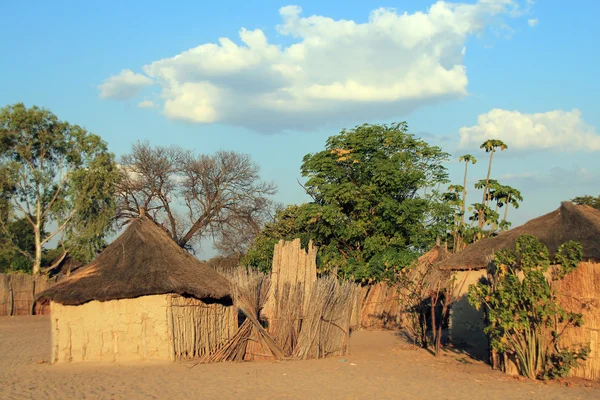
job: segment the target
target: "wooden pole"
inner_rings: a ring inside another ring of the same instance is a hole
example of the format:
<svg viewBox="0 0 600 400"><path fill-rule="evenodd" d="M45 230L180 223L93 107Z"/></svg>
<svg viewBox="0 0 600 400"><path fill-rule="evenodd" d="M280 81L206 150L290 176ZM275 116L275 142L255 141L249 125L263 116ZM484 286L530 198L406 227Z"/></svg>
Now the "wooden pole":
<svg viewBox="0 0 600 400"><path fill-rule="evenodd" d="M10 305L9 312L8 316L13 316L14 312L14 296L12 284L12 281L9 275L8 279L9 291L10 296L9 305Z"/></svg>

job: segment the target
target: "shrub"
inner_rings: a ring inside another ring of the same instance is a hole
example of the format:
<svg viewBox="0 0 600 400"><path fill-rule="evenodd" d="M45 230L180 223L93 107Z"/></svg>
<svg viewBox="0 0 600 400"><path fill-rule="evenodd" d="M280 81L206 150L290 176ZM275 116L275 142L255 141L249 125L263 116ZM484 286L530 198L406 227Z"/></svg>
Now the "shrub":
<svg viewBox="0 0 600 400"><path fill-rule="evenodd" d="M534 236L524 235L517 240L516 251L502 250L496 253L494 267L489 280L469 287L469 302L477 308L484 307L487 313L489 324L484 330L489 336L492 349L502 355L514 354L518 363L519 373L530 378L553 378L567 376L570 370L587 357L590 349L585 346L561 347L560 338L568 326L580 326L583 322L581 314L566 311L558 303L554 283L576 268L582 257L581 245L571 241L560 246L555 257L553 271L548 271L551 263L547 248Z"/></svg>

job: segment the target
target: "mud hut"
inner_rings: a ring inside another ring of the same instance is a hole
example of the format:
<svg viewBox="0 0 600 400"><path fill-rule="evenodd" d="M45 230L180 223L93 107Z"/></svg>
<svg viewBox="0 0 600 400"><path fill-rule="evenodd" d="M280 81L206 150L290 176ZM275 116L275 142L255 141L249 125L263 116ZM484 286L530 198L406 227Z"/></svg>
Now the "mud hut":
<svg viewBox="0 0 600 400"><path fill-rule="evenodd" d="M450 332L451 340L455 346L464 348L476 357L486 357L488 350L487 338L483 332L484 322L482 313L475 310L467 301L466 294L470 285L487 276L487 269L490 265L496 252L502 249L514 249L516 241L521 235L529 234L537 237L548 249L551 256L555 254L558 247L565 242L572 240L579 242L583 246L584 259L575 271L567 276L559 283L557 288L561 305L570 311L583 313L584 325L578 328L570 328L564 337L563 344L589 344L591 349L588 359L583 366L572 371L571 375L588 379L600 379L600 307L600 211L586 205L576 205L570 202L563 202L558 209L494 237L482 240L469 246L464 250L436 264L439 269L451 271L457 275L458 280L466 279L461 299L453 305L450 324Z"/></svg>
<svg viewBox="0 0 600 400"><path fill-rule="evenodd" d="M179 247L164 230L147 217L143 216L131 223L124 232L90 263L56 285L38 295L38 302L50 302L52 338L52 362L113 361L144 359L174 360L201 357L211 353L234 334L237 328L237 313L233 306L230 285L227 279Z"/></svg>

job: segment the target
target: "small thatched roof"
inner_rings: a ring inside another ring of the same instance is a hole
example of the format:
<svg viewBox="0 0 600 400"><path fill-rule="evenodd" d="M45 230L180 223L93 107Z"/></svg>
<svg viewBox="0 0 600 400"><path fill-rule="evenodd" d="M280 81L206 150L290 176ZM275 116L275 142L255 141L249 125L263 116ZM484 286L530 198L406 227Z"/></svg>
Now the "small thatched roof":
<svg viewBox="0 0 600 400"><path fill-rule="evenodd" d="M50 300L67 305L79 305L93 300L104 301L128 298L134 298L146 295L165 294L172 293L191 296L200 299L231 300L231 290L229 282L226 278L181 248L155 223L146 217L141 217L130 224L127 229L88 265L80 269L68 278L38 295L38 300Z"/></svg>
<svg viewBox="0 0 600 400"><path fill-rule="evenodd" d="M438 245L434 247L426 253L419 257L415 264L414 269L411 271L413 276L420 273L427 273L428 275L426 281L422 283L430 289L436 288L440 282L444 282L448 280L451 274L449 271L438 269L437 264L451 256L451 253L446 249Z"/></svg>
<svg viewBox="0 0 600 400"><path fill-rule="evenodd" d="M583 247L584 259L600 261L600 211L585 205L576 205L570 202L563 202L559 209L529 221L523 225L502 233L497 236L479 241L466 247L466 249L440 262L436 267L449 270L463 270L482 269L487 267L496 252L502 249L514 249L517 239L522 235L529 234L537 237L548 249L552 256L560 245L570 240L578 241Z"/></svg>
<svg viewBox="0 0 600 400"><path fill-rule="evenodd" d="M46 273L51 277L60 276L68 276L76 270L85 264L75 259L65 250L60 256L53 261L51 265L45 268L42 268L42 271Z"/></svg>

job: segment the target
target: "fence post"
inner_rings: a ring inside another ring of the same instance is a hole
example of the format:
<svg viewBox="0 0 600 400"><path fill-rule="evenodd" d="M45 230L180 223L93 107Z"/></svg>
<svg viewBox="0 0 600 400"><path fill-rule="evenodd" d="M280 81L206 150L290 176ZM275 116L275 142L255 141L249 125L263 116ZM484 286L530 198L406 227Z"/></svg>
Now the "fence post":
<svg viewBox="0 0 600 400"><path fill-rule="evenodd" d="M8 278L8 282L10 299L9 304L10 305L9 312L9 316L13 316L14 310L14 295L13 290L11 277L9 275Z"/></svg>
<svg viewBox="0 0 600 400"><path fill-rule="evenodd" d="M32 276L32 302L30 308L30 315L35 315L35 311L34 313L35 307L35 303L36 285L36 275Z"/></svg>

